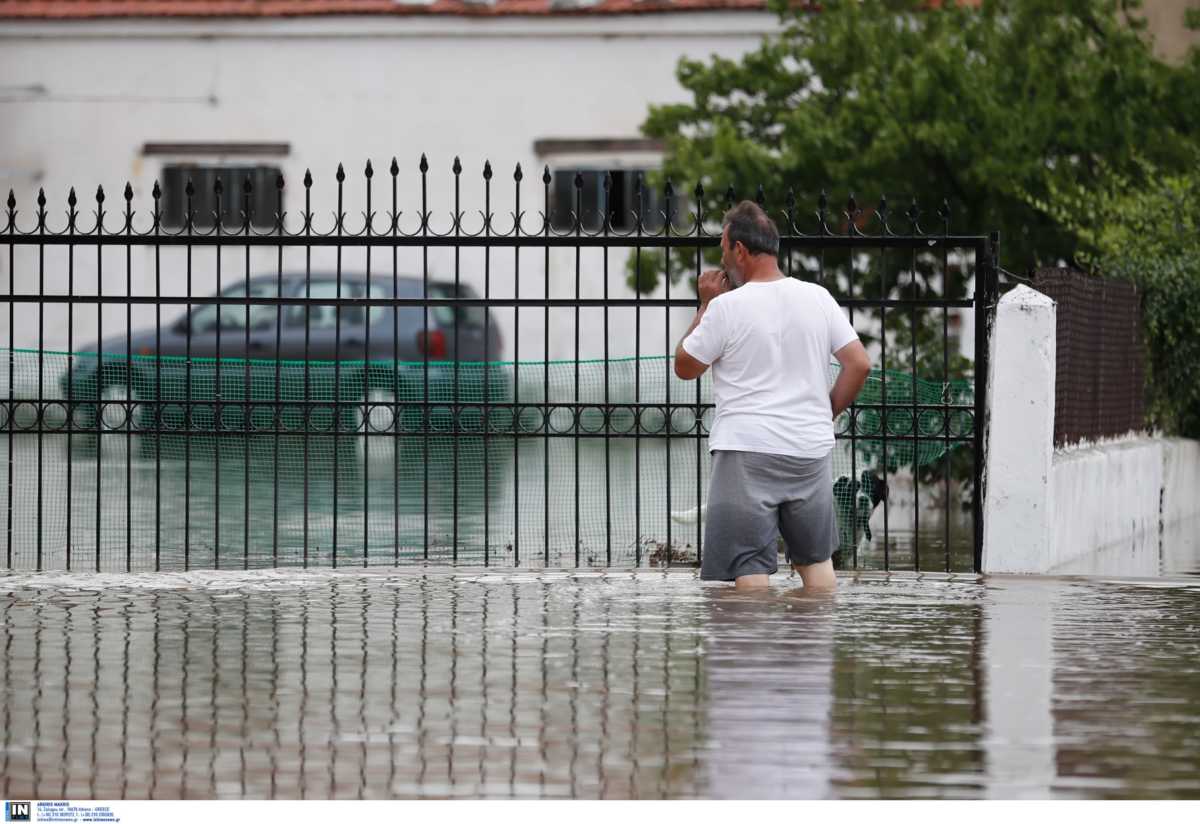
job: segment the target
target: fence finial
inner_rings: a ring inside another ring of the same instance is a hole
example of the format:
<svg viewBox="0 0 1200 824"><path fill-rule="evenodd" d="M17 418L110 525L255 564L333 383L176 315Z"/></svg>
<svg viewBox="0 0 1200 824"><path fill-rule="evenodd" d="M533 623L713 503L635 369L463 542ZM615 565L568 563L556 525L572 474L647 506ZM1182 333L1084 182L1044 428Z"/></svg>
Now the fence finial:
<svg viewBox="0 0 1200 824"><path fill-rule="evenodd" d="M462 168L461 162L459 157L456 155L452 164L452 173L456 175L456 176L461 174Z"/></svg>
<svg viewBox="0 0 1200 824"><path fill-rule="evenodd" d="M39 187L39 191L38 196L36 202L40 209L44 209L46 202L46 200L44 192L44 188Z"/></svg>
<svg viewBox="0 0 1200 824"><path fill-rule="evenodd" d="M420 172L424 174L428 172L429 166L427 158L425 153L422 153L418 167Z"/></svg>
<svg viewBox="0 0 1200 824"><path fill-rule="evenodd" d="M370 159L368 159L365 166L364 173L365 176L368 180L372 178L374 173L372 164Z"/></svg>
<svg viewBox="0 0 1200 824"><path fill-rule="evenodd" d="M67 202L69 207L73 209L77 203L77 198L76 193L74 187L71 187L69 191ZM10 199L11 197L11 191L10 193Z"/></svg>
<svg viewBox="0 0 1200 824"><path fill-rule="evenodd" d="M542 181L544 185L549 185L552 179L552 177L547 164L545 165L543 174Z"/></svg>
<svg viewBox="0 0 1200 824"><path fill-rule="evenodd" d="M7 200L7 205L10 210L15 209L16 205L15 197L12 189L10 189Z"/></svg>
<svg viewBox="0 0 1200 824"><path fill-rule="evenodd" d="M485 181L489 181L492 179L493 173L490 161L485 159L485 162L483 170L483 177Z"/></svg>
<svg viewBox="0 0 1200 824"><path fill-rule="evenodd" d="M335 179L338 184L342 184L345 179L345 174L343 164L339 162L335 175Z"/></svg>
<svg viewBox="0 0 1200 824"><path fill-rule="evenodd" d="M389 169L391 176L396 177L399 172L399 167L398 162L395 156L393 156Z"/></svg>
<svg viewBox="0 0 1200 824"><path fill-rule="evenodd" d="M303 184L306 189L312 187L313 180L310 169L306 169L305 174L303 180Z"/></svg>
<svg viewBox="0 0 1200 824"><path fill-rule="evenodd" d="M514 175L514 180L519 183L523 178L523 173L522 168L520 163L517 163L515 168Z"/></svg>
<svg viewBox="0 0 1200 824"><path fill-rule="evenodd" d="M99 185L95 196L98 203L102 204L105 198L105 194L102 185Z"/></svg>
<svg viewBox="0 0 1200 824"><path fill-rule="evenodd" d="M158 180L156 179L153 186L151 194L153 199L157 201L161 198L161 190L160 185ZM72 199L73 197L73 189L72 191Z"/></svg>

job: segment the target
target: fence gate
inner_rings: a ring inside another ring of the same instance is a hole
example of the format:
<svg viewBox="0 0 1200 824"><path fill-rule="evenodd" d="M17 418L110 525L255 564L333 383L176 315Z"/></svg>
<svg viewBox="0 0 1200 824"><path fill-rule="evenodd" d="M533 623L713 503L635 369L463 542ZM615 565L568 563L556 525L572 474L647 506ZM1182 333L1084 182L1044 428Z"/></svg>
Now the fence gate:
<svg viewBox="0 0 1200 824"><path fill-rule="evenodd" d="M341 166L323 193L307 172L300 186L245 176L235 190L175 180L136 199L129 183L115 202L101 188L84 204L72 189L62 208L8 197L0 265L5 271L0 442L5 472L0 560L9 569L141 570L427 564L522 567L695 566L701 557L712 407L709 379L688 383L674 378L671 355L696 306L694 277L719 256L721 213L738 195L653 187L629 174L513 175L465 174L456 158L450 176L433 176L425 159L412 171L365 172L349 182ZM850 315L876 366L857 404L836 422L835 481L842 567L964 571L980 569L988 308L994 303L997 237L951 234L949 211L892 213L884 200L865 211L854 202L800 209L790 192L774 205L760 187L755 195L781 227L784 272L825 285Z"/></svg>

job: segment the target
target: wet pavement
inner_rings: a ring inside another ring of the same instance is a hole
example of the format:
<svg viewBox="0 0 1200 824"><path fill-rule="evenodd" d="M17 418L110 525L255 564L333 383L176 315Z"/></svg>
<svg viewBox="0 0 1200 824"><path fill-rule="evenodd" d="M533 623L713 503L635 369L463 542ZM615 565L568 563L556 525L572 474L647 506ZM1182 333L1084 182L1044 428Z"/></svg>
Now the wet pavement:
<svg viewBox="0 0 1200 824"><path fill-rule="evenodd" d="M835 597L805 597L796 579L778 575L770 592L739 596L725 585L701 584L692 571L575 572L414 569L358 571L280 570L143 574L0 573L0 793L9 798L340 798L481 797L672 798L981 797L1200 797L1200 579L1181 575L1156 579L1022 578L867 573L845 578Z"/></svg>

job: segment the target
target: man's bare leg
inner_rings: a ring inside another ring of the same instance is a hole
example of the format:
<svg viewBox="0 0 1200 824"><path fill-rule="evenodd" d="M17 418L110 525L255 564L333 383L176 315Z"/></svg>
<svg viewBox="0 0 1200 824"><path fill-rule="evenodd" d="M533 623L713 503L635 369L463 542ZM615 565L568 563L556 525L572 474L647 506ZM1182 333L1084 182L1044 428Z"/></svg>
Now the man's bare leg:
<svg viewBox="0 0 1200 824"><path fill-rule="evenodd" d="M802 578L805 592L830 592L836 590L837 586L836 574L831 559L820 563L806 566L793 563L793 568Z"/></svg>
<svg viewBox="0 0 1200 824"><path fill-rule="evenodd" d="M769 576L765 574L754 574L752 575L745 575L737 577L735 581L735 590L741 590L763 589L769 586Z"/></svg>

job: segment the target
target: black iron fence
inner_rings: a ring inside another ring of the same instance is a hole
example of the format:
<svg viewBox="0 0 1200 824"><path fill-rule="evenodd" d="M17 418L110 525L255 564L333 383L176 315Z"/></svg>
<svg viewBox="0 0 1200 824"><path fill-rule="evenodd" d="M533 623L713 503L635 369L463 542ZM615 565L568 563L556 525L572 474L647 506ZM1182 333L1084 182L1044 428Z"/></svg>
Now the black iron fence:
<svg viewBox="0 0 1200 824"><path fill-rule="evenodd" d="M1140 294L1132 283L1088 275L1077 270L1054 268L1037 271L1034 286L1057 303L1055 422L1055 446L1059 446L1144 430L1146 381Z"/></svg>
<svg viewBox="0 0 1200 824"><path fill-rule="evenodd" d="M708 380L687 384L673 377L670 355L697 302L689 281L719 250L721 212L738 198L736 191L645 194L640 176L618 216L606 175L595 210L584 205L582 176L557 187L550 169L528 182L519 167L501 187L489 165L472 177L454 160L447 217L435 217L428 162L423 157L415 176L403 176L394 160L382 186L369 163L358 181L363 210L347 211L347 176L338 166L333 216L326 224L314 204L314 178L305 173L299 215L284 210L285 180L278 176L268 200L248 176L234 193L216 179L202 220L193 183L184 185L179 229L164 220L166 195L154 184L149 212L136 210L132 185L114 210L101 187L86 210L72 190L60 215L41 192L27 214L10 191L3 235L8 280L0 446L5 452L4 562L9 568L122 570L419 563L524 566L692 566L701 558L711 398ZM898 214L884 200L864 211L853 198L836 208L822 195L812 209L763 203L780 225L785 273L824 284L837 297L867 344L877 367L857 404L836 422L835 471L843 567L979 569L988 309L994 303L997 237L952 234L948 206L924 216L915 204ZM461 190L469 185L482 208L468 213ZM660 285L646 292L647 273L661 275Z"/></svg>

